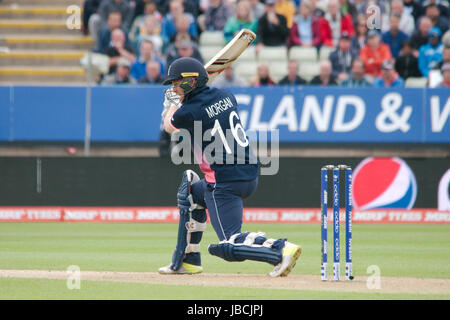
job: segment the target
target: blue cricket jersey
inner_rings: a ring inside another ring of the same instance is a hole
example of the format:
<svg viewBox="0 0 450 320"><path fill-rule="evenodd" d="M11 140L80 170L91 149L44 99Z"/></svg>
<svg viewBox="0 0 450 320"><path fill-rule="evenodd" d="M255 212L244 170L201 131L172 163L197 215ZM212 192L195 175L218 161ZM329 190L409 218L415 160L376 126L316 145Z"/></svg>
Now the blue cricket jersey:
<svg viewBox="0 0 450 320"><path fill-rule="evenodd" d="M191 142L194 154L201 170L205 176L205 180L210 183L237 181L249 181L258 177L258 163L250 148L249 140L243 128L238 115L237 102L233 94L226 89L203 86L192 91L179 109L173 115L171 123L174 128L188 130L191 136Z"/></svg>

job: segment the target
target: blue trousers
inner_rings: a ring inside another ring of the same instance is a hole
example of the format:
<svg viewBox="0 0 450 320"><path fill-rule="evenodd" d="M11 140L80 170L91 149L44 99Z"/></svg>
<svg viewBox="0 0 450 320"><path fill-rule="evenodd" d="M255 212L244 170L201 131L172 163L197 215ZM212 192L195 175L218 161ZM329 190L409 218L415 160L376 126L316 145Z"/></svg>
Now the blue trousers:
<svg viewBox="0 0 450 320"><path fill-rule="evenodd" d="M234 234L241 233L243 214L243 200L252 194L256 190L258 179L248 181L243 181L216 183L208 183L203 179L199 181L191 186L191 192L194 202L208 209L211 223L220 241L229 239Z"/></svg>

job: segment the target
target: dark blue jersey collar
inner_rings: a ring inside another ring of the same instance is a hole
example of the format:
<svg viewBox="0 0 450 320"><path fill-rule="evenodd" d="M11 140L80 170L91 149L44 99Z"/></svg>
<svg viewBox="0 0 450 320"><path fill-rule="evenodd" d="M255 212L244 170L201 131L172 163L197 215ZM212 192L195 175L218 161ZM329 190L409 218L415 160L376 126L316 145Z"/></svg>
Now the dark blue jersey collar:
<svg viewBox="0 0 450 320"><path fill-rule="evenodd" d="M192 98L202 92L208 89L209 89L209 87L205 85L206 86L199 87L201 88L196 88L192 91L186 96L186 100L188 100Z"/></svg>

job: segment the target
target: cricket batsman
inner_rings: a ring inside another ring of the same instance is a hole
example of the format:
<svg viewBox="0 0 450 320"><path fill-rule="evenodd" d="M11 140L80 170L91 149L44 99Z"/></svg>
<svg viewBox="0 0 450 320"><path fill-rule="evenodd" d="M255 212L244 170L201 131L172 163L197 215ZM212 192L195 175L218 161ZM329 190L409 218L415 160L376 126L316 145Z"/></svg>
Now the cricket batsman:
<svg viewBox="0 0 450 320"><path fill-rule="evenodd" d="M182 129L186 130L190 133L194 154L204 175L203 180L192 170L185 171L178 190L177 201L180 214L177 244L170 265L160 268L159 274L193 274L202 272L200 252L200 242L206 227L207 214L205 209L208 209L211 223L220 241L218 244L211 244L208 248L209 253L229 261L238 261L251 260L265 262L275 266L269 275L273 277L288 275L302 252L302 248L284 239L268 239L263 232L242 232L243 200L254 192L258 183L259 167L251 152L248 139L239 119L236 99L229 90L207 87L208 75L203 65L193 58L179 58L170 65L164 85L172 85L165 93L164 110L162 114L165 129L169 134ZM211 141L222 143L221 151L215 153L215 162L205 156L205 150ZM195 144L194 125L200 124L202 137L200 145ZM202 138L210 131L211 140L207 141Z"/></svg>

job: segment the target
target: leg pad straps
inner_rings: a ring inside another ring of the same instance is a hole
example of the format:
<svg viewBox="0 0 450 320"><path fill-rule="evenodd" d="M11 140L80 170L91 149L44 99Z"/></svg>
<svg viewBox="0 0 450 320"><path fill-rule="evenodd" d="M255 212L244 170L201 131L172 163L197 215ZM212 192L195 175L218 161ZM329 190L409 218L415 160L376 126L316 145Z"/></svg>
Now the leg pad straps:
<svg viewBox="0 0 450 320"><path fill-rule="evenodd" d="M210 254L220 257L227 261L239 261L250 260L266 262L273 265L276 265L282 261L282 254L281 249L284 245L284 239L280 239L278 240L265 238L265 234L262 232L249 232L232 235L228 241L223 241L218 244L213 244L208 247Z"/></svg>

